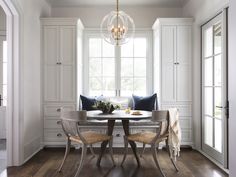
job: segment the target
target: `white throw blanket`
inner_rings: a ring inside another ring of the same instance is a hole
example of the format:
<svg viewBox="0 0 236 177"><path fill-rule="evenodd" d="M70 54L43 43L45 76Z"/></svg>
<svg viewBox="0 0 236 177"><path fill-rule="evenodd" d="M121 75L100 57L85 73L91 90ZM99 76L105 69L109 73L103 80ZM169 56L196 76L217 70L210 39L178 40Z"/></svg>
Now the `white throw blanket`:
<svg viewBox="0 0 236 177"><path fill-rule="evenodd" d="M169 111L169 131L168 146L169 144L171 158L175 158L173 159L176 160L176 156L179 156L180 152L181 134L181 130L179 120L179 114L178 109L174 108L171 108L167 111Z"/></svg>

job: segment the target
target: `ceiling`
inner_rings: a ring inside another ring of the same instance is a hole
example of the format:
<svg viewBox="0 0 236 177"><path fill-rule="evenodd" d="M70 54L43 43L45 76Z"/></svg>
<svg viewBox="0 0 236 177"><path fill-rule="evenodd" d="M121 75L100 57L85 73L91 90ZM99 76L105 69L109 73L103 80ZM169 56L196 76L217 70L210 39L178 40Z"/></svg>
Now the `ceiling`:
<svg viewBox="0 0 236 177"><path fill-rule="evenodd" d="M52 7L60 7L79 6L109 6L114 5L116 4L116 0L47 0ZM170 7L182 7L188 0L119 0L120 5L131 6L151 6Z"/></svg>

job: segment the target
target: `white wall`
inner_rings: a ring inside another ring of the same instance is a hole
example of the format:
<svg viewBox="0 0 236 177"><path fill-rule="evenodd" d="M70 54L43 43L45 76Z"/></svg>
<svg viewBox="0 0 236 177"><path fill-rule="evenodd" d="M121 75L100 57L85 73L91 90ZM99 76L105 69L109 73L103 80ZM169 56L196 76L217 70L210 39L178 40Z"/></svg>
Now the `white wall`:
<svg viewBox="0 0 236 177"><path fill-rule="evenodd" d="M195 144L196 149L200 149L201 147L201 83L201 48L201 25L208 20L214 16L229 3L229 0L190 0L183 8L183 16L188 17L194 17L193 34L193 80L193 131L193 136Z"/></svg>
<svg viewBox="0 0 236 177"><path fill-rule="evenodd" d="M235 68L236 66L236 32L236 19L235 21L236 13L236 2L235 0L231 0L230 2L229 17L229 98L230 106L229 111L230 109L229 115L230 113L229 126L229 165L230 177L235 177L236 175L236 138L235 140L236 132L236 82L236 78L235 80L236 72Z"/></svg>
<svg viewBox="0 0 236 177"><path fill-rule="evenodd" d="M182 8L160 8L149 6L131 6L133 7L127 6L125 7L121 6L120 9L130 15L134 20L136 27L143 28L151 28L155 20L159 17L182 17ZM105 7L101 6L99 7L74 7L52 8L52 17L79 17L83 23L86 29L87 28L100 27L100 24L104 16L114 9L114 7L108 6Z"/></svg>
<svg viewBox="0 0 236 177"><path fill-rule="evenodd" d="M23 136L24 142L22 162L29 157L39 149L42 135L41 107L41 95L40 74L41 72L40 67L41 63L40 44L40 16L50 16L50 6L43 0L17 0L19 5L20 10L22 14L21 21L21 36L20 40L21 46L20 50L21 54L21 59L20 63L21 67L21 79L20 77L21 85L21 90L22 118L24 135Z"/></svg>

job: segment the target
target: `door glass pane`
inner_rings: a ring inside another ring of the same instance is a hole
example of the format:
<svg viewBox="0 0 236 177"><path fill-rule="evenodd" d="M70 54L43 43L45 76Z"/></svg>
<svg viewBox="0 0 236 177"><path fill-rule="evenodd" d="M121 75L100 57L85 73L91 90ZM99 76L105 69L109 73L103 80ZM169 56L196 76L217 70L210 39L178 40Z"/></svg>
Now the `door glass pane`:
<svg viewBox="0 0 236 177"><path fill-rule="evenodd" d="M215 87L215 94L214 92L215 96L214 95L215 103L215 109L214 113L215 117L221 118L222 114L221 116L222 112L221 113L222 109L220 108L218 108L222 106L222 95L221 90L222 92L221 87L217 87L216 89Z"/></svg>
<svg viewBox="0 0 236 177"><path fill-rule="evenodd" d="M110 44L103 40L103 42L102 49L103 47L102 52L103 50L102 55L104 57L112 57L113 58L115 53L114 50L114 46Z"/></svg>
<svg viewBox="0 0 236 177"><path fill-rule="evenodd" d="M7 63L5 62L3 62L3 84L7 84Z"/></svg>
<svg viewBox="0 0 236 177"><path fill-rule="evenodd" d="M129 96L133 94L133 78L121 78L121 96Z"/></svg>
<svg viewBox="0 0 236 177"><path fill-rule="evenodd" d="M205 105L204 103L205 109L205 114L212 116L213 116L213 88L209 87L211 88L205 88Z"/></svg>
<svg viewBox="0 0 236 177"><path fill-rule="evenodd" d="M213 59L211 58L206 59L204 60L205 64L204 67L205 65L205 71L204 69L205 73L205 86L212 86L213 84Z"/></svg>
<svg viewBox="0 0 236 177"><path fill-rule="evenodd" d="M134 57L146 57L146 39L144 38L135 38L134 41Z"/></svg>
<svg viewBox="0 0 236 177"><path fill-rule="evenodd" d="M91 77L96 76L101 76L102 74L101 59L102 58L91 58L89 62L89 75L90 77L93 76Z"/></svg>
<svg viewBox="0 0 236 177"><path fill-rule="evenodd" d="M204 140L205 144L206 144L212 147L213 145L213 119L211 117L205 116L204 129L205 134L204 135Z"/></svg>
<svg viewBox="0 0 236 177"><path fill-rule="evenodd" d="M121 76L127 76L125 77L129 76L133 76L133 58L122 58L121 61Z"/></svg>
<svg viewBox="0 0 236 177"><path fill-rule="evenodd" d="M221 23L217 23L219 24L214 25L214 54L218 54L221 53L222 49L222 34Z"/></svg>
<svg viewBox="0 0 236 177"><path fill-rule="evenodd" d="M102 56L101 53L102 55L101 50L101 42L102 42L100 38L90 38L89 41L89 57L100 57Z"/></svg>
<svg viewBox="0 0 236 177"><path fill-rule="evenodd" d="M222 121L217 119L215 119L215 149L219 151L220 152L222 152Z"/></svg>
<svg viewBox="0 0 236 177"><path fill-rule="evenodd" d="M215 76L213 77L215 77L214 82L215 82L215 86L221 86L222 82L221 84L222 80L221 82L222 78L221 76L222 74L222 68L221 70L222 66L222 59L221 54L216 56L215 55L214 66L214 72Z"/></svg>
<svg viewBox="0 0 236 177"><path fill-rule="evenodd" d="M121 48L121 57L133 57L133 39L132 39L127 43L122 45Z"/></svg>
<svg viewBox="0 0 236 177"><path fill-rule="evenodd" d="M110 76L115 76L115 59L113 58L103 58L103 76L108 76L112 77ZM114 77L113 79L115 79Z"/></svg>
<svg viewBox="0 0 236 177"><path fill-rule="evenodd" d="M204 36L205 34L204 40L205 38L204 44L205 48L204 49L204 56L207 57L212 56L213 54L213 30L211 26L210 28L209 28L206 30Z"/></svg>
<svg viewBox="0 0 236 177"><path fill-rule="evenodd" d="M145 96L146 94L146 79L144 78L135 78L134 81L134 94L141 96Z"/></svg>
<svg viewBox="0 0 236 177"><path fill-rule="evenodd" d="M134 76L146 76L146 59L144 58L135 58L134 61Z"/></svg>
<svg viewBox="0 0 236 177"><path fill-rule="evenodd" d="M101 89L102 91L102 79L99 77L95 78L90 78L89 82L90 94L92 96L97 96L102 94Z"/></svg>
<svg viewBox="0 0 236 177"><path fill-rule="evenodd" d="M112 77L106 77L104 78L103 79L103 95L106 96L115 96L115 79Z"/></svg>

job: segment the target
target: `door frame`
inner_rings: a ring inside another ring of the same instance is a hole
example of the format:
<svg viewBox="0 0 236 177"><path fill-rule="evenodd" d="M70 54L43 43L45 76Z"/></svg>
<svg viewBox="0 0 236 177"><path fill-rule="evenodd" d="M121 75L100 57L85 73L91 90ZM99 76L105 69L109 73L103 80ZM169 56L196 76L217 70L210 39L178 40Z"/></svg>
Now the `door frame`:
<svg viewBox="0 0 236 177"><path fill-rule="evenodd" d="M20 166L23 162L23 131L22 112L22 108L21 104L23 100L20 98L23 98L20 79L21 78L20 61L21 56L20 49L20 44L21 32L24 30L21 30L21 17L22 12L18 5L15 1L9 0L0 0L0 5L3 9L6 15L7 21L6 28L7 28L6 32L8 48L8 98L6 114L6 126L7 132L6 130L7 144L7 166Z"/></svg>
<svg viewBox="0 0 236 177"><path fill-rule="evenodd" d="M218 163L221 159L216 159L207 153L212 150L210 150L207 146L209 145L204 145L204 107L204 100L202 99L204 94L204 88L203 84L204 80L204 76L203 57L204 59L203 49L204 45L203 44L204 40L203 39L203 26L204 26L213 21L214 22L220 19L222 20L222 33L225 37L226 38L222 40L222 63L226 69L222 70L224 78L222 78L225 82L222 84L226 84L225 88L223 87L221 88L225 90L226 94L225 96L227 100L227 103L223 103L226 105L222 105L226 107L228 106L228 80L227 78L228 62L227 39L228 35L227 30L227 22L228 12L227 7L220 12L201 26L201 105L202 103L201 110L201 150L213 159ZM221 158L223 164L221 164L224 168L228 168L228 115L226 115L222 120L223 125L222 126L222 138L224 146L222 148L223 157ZM215 155L213 156L217 156L217 151L213 151L215 152L210 153ZM205 150L202 149L206 148L205 149Z"/></svg>

